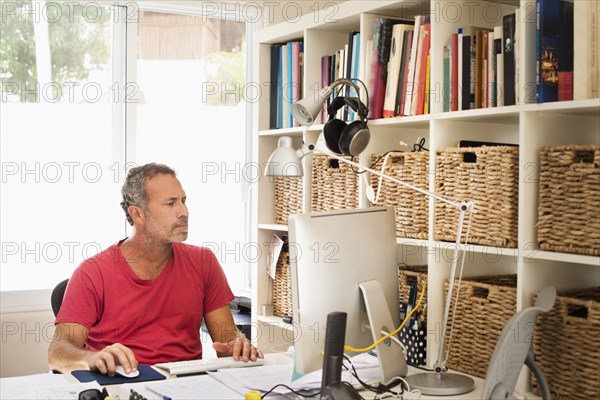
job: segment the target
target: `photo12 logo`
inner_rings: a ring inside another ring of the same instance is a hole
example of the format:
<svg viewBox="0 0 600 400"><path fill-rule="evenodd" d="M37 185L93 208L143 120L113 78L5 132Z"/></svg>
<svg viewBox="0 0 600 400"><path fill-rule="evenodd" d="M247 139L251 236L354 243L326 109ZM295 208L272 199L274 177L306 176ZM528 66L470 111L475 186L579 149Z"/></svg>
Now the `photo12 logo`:
<svg viewBox="0 0 600 400"><path fill-rule="evenodd" d="M139 16L139 7L137 3L133 2L122 4L108 2L88 2L64 1L56 2L35 0L33 1L7 1L3 0L0 5L1 20L3 24L7 23L11 18L17 18L19 22L24 23L31 20L36 23L45 22L49 24L55 24L61 22L73 23L76 19L80 18L89 23L98 23L107 19L112 19L115 23L120 21L129 22L138 22Z"/></svg>

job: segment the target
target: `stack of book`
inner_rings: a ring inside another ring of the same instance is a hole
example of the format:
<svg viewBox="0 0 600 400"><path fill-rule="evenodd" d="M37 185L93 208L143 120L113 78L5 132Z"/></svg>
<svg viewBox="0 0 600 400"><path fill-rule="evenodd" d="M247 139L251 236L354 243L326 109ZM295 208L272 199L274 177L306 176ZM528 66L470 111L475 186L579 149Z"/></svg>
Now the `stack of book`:
<svg viewBox="0 0 600 400"><path fill-rule="evenodd" d="M336 80L341 78L352 79L358 79L360 74L360 33L352 31L348 36L348 42L341 49L330 55L326 55L321 58L321 87L327 87ZM338 118L351 121L357 118L354 111L343 108L338 111ZM356 96L355 90L344 87L341 93L333 93L332 97L337 95ZM321 114L321 122L325 123L328 117L327 108L329 101L324 104Z"/></svg>
<svg viewBox="0 0 600 400"><path fill-rule="evenodd" d="M291 112L291 105L300 99L302 94L303 76L303 41L297 40L271 46L270 89L269 93L270 107L270 115L269 128L273 129L288 128L298 126L298 122L293 119Z"/></svg>
<svg viewBox="0 0 600 400"><path fill-rule="evenodd" d="M518 20L519 10L515 12L502 17L502 26L497 26L492 29L473 26L467 26L459 28L456 33L452 33L444 46L443 64L444 76L444 89L443 93L444 111L454 111L493 107L508 105L519 104L518 76L518 57L517 44L519 40Z"/></svg>
<svg viewBox="0 0 600 400"><path fill-rule="evenodd" d="M599 28L600 2L593 0L536 0L537 25L536 34L536 102L540 103L547 102L598 98L599 73L598 64Z"/></svg>
<svg viewBox="0 0 600 400"><path fill-rule="evenodd" d="M431 25L429 16L416 16L414 21L404 21L382 18L375 19L373 38L367 42L367 58L365 76L370 95L369 118L392 117L429 114L430 50Z"/></svg>

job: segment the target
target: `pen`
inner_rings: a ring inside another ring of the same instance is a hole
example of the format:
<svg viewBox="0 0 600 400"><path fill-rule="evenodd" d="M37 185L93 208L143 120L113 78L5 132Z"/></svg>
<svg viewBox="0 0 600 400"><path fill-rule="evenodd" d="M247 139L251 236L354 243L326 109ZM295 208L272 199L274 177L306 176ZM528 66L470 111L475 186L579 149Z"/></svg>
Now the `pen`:
<svg viewBox="0 0 600 400"><path fill-rule="evenodd" d="M151 388L146 386L146 389L156 395L161 397L162 399L163 400L173 400L168 396L164 395Z"/></svg>

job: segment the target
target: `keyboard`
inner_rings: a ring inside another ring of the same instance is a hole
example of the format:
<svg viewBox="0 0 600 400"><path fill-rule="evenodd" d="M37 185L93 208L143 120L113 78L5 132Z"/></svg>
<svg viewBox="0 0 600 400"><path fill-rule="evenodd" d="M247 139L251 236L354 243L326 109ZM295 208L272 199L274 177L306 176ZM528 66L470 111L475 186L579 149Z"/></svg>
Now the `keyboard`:
<svg viewBox="0 0 600 400"><path fill-rule="evenodd" d="M181 375L198 374L225 368L235 368L259 366L264 364L264 359L258 359L254 362L250 361L246 362L233 360L233 357L222 357L220 358L203 359L184 361L161 363L153 365L156 367L167 371L171 375Z"/></svg>

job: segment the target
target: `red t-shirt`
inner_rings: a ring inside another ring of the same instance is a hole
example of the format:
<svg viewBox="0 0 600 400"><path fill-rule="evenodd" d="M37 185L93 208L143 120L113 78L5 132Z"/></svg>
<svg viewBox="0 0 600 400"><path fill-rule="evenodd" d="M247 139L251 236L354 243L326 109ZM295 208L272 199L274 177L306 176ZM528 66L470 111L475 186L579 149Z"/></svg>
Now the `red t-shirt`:
<svg viewBox="0 0 600 400"><path fill-rule="evenodd" d="M69 281L63 302L55 323L76 323L86 327L90 331L85 346L92 350L98 351L111 344L118 342L130 348L140 363L148 364L201 358L200 326L205 314L229 304L234 298L223 271L214 254L208 249L180 243L173 244L173 254L161 274L155 280L143 280L137 277L121 253L118 242L96 256L85 261L76 269Z"/></svg>

